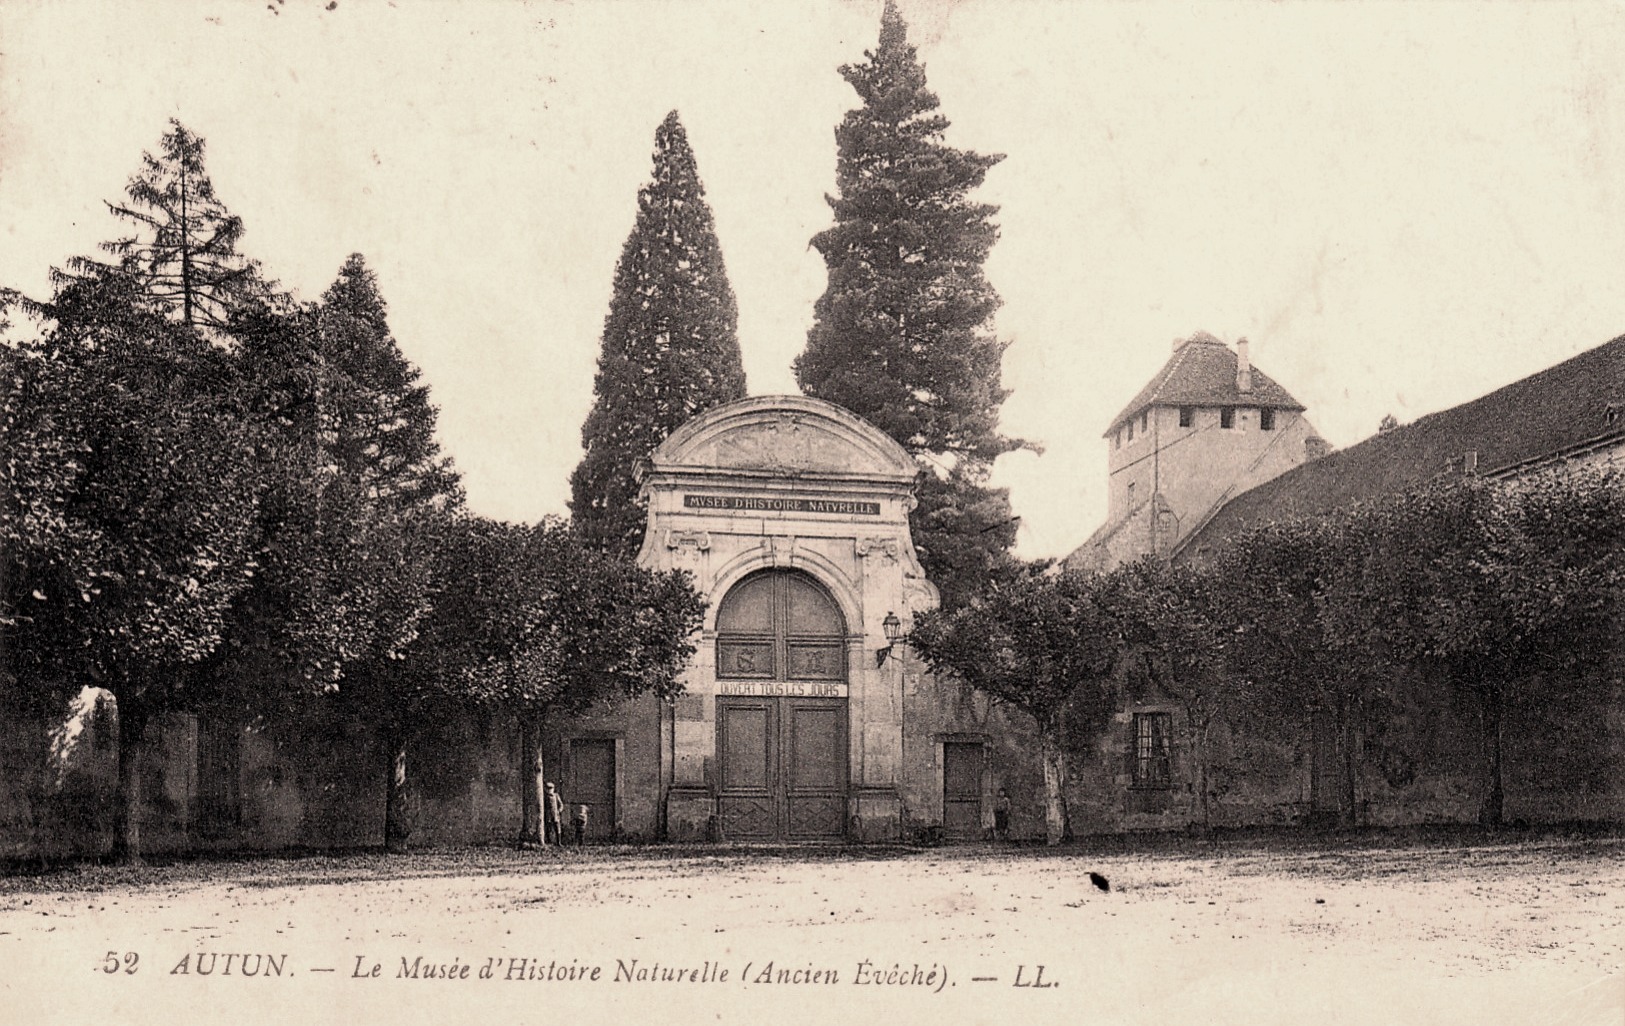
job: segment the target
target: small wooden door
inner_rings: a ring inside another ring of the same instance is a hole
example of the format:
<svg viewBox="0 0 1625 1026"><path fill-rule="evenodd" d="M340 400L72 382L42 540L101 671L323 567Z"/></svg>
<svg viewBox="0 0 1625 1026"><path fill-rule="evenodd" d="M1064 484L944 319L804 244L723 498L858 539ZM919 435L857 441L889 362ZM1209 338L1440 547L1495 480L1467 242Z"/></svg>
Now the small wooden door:
<svg viewBox="0 0 1625 1026"><path fill-rule="evenodd" d="M728 840L782 841L837 840L844 836L847 764L846 728L847 702L841 699L724 697L718 699L719 807L721 835Z"/></svg>
<svg viewBox="0 0 1625 1026"><path fill-rule="evenodd" d="M589 840L606 840L614 837L616 815L615 792L615 741L611 739L576 739L571 742L571 779L569 791L563 796L566 802L562 826L567 837L573 839L573 822L579 805L586 805L588 813L585 837Z"/></svg>
<svg viewBox="0 0 1625 1026"><path fill-rule="evenodd" d="M985 746L979 742L944 742L943 747L943 779L944 837L951 839L967 840L982 838L982 776Z"/></svg>

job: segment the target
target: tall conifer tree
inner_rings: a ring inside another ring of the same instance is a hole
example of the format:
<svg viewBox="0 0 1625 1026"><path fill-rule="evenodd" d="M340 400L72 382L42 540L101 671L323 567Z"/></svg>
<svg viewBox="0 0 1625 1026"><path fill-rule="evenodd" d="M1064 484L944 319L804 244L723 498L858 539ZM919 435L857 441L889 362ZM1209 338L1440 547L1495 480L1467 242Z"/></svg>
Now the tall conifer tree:
<svg viewBox="0 0 1625 1026"><path fill-rule="evenodd" d="M828 265L828 289L818 301L806 348L794 365L803 392L841 404L869 420L915 454L925 471L911 527L923 564L951 606L1009 563L1016 530L1006 491L985 485L995 458L1024 444L997 432L998 409L1008 393L1000 382L1003 344L992 332L991 319L1000 302L981 267L996 238L995 207L967 199L1001 157L948 147L942 138L948 126L895 5L887 0L878 45L863 61L839 69L863 101L837 128L839 196L828 199L837 222L811 240Z"/></svg>
<svg viewBox="0 0 1625 1026"><path fill-rule="evenodd" d="M266 298L265 283L260 279L258 265L236 250L244 230L242 219L230 212L216 196L204 163L205 141L174 119L160 141L159 154L143 153L141 169L128 181L124 202L106 204L112 213L132 227L130 235L102 244L120 270L139 283L147 305L195 329L225 329L232 313L252 298ZM70 262L70 272L57 274L59 288L74 278L102 274L109 266L82 256Z"/></svg>
<svg viewBox="0 0 1625 1026"><path fill-rule="evenodd" d="M656 130L652 181L639 191L637 219L618 262L595 383L596 402L583 427L584 457L572 475L572 514L576 527L589 542L612 552L634 556L642 541L646 512L637 499L635 468L673 430L702 411L745 396L745 380L737 338L737 310L696 163L675 110Z"/></svg>
<svg viewBox="0 0 1625 1026"><path fill-rule="evenodd" d="M271 428L262 459L277 470L260 503L264 550L255 584L235 619L231 658L242 665L221 664L221 677L297 672L337 693L344 709L371 724L385 744L386 842L397 848L407 837L406 750L423 691L403 656L432 610L434 555L462 498L457 476L435 440L436 411L418 371L405 357L387 325L387 308L375 277L359 254L353 254L318 304L283 314L242 315L235 324L239 359L252 386L256 416Z"/></svg>
<svg viewBox="0 0 1625 1026"><path fill-rule="evenodd" d="M417 367L405 358L387 323L387 309L374 275L359 252L348 257L316 310L322 358L333 380L345 383L345 392L324 405L324 428L332 437L332 457L366 489L370 498L400 510L453 505L460 501L460 488L449 459L441 455L435 435L437 413Z"/></svg>

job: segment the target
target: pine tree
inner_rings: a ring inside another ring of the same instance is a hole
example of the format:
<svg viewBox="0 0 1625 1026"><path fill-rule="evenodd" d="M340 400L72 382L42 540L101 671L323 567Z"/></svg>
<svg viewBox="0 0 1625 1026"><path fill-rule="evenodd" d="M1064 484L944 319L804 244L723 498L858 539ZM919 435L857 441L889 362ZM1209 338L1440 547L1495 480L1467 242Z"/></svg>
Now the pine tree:
<svg viewBox="0 0 1625 1026"><path fill-rule="evenodd" d="M928 574L951 605L1009 562L1015 531L1006 492L986 487L993 460L1023 444L997 432L998 410L1008 393L1000 384L1002 344L990 328L999 300L981 266L997 237L993 207L967 198L1001 158L949 147L942 139L949 122L942 116L896 7L889 0L884 8L878 48L839 70L863 101L837 128L839 196L829 199L837 223L811 240L828 265L828 287L815 306L815 323L794 369L803 392L848 407L890 435L919 458L926 477L912 519L914 539Z"/></svg>
<svg viewBox="0 0 1625 1026"><path fill-rule="evenodd" d="M387 309L372 271L358 252L347 258L316 312L323 364L343 392L325 402L322 414L331 457L363 486L372 501L389 503L401 509L454 504L461 498L457 478L435 440L436 412L418 369L404 357L387 324Z"/></svg>
<svg viewBox="0 0 1625 1026"><path fill-rule="evenodd" d="M259 504L264 551L253 589L234 616L230 657L215 668L221 678L297 676L338 694L340 712L366 721L384 741L386 764L386 840L393 848L404 844L408 832L405 751L425 694L403 656L432 612L435 552L462 497L456 475L435 441L436 411L415 367L405 358L389 329L385 303L361 255L350 256L318 304L287 312L261 310L237 316L233 327L237 358L250 385L256 419L269 427L261 458L273 478Z"/></svg>
<svg viewBox="0 0 1625 1026"><path fill-rule="evenodd" d="M697 414L745 395L745 379L737 338L737 310L696 163L675 110L656 130L652 180L639 192L637 219L618 262L595 383L596 402L582 429L585 454L572 476L572 516L577 529L589 543L621 555L634 556L642 542L646 512L637 498L635 467L672 431Z"/></svg>
<svg viewBox="0 0 1625 1026"><path fill-rule="evenodd" d="M376 278L359 253L350 255L315 313L324 393L317 400L320 447L327 462L363 502L367 512L354 526L367 558L360 579L374 599L370 606L372 635L339 684L340 692L377 728L385 743L385 843L391 849L403 848L412 829L407 771L407 748L424 712L446 698L403 665L406 649L432 614L436 586L432 575L437 550L449 532L450 514L462 503L458 478L435 440L436 412L417 368L406 359L390 331Z"/></svg>
<svg viewBox="0 0 1625 1026"><path fill-rule="evenodd" d="M232 313L264 288L255 262L238 253L236 247L243 233L243 222L219 201L204 166L204 140L172 118L169 130L161 139L159 156L143 152L141 169L128 181L125 203L107 203L110 212L132 225L132 234L102 245L114 258L117 267L138 282L149 306L195 329L225 329ZM70 272L57 274L59 288L71 278L95 274L108 266L83 256L70 262Z"/></svg>

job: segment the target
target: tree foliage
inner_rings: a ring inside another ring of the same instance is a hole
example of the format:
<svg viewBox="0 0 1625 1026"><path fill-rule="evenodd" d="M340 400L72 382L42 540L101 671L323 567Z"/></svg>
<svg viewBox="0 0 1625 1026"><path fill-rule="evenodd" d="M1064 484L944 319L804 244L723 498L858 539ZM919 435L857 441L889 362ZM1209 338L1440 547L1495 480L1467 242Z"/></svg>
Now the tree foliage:
<svg viewBox="0 0 1625 1026"><path fill-rule="evenodd" d="M1025 713L1034 721L1039 735L1046 787L1046 832L1049 843L1058 844L1069 830L1064 796L1068 750L1103 727L1118 699L1115 674L1124 646L1116 578L1075 570L1052 576L1018 574L978 599L954 608L917 613L909 641L935 673L951 677Z"/></svg>
<svg viewBox="0 0 1625 1026"><path fill-rule="evenodd" d="M950 606L978 590L988 571L1007 561L1015 530L1005 491L986 487L993 460L1023 444L998 433L998 410L1008 393L1000 384L1003 345L990 328L999 300L981 267L997 237L993 207L967 198L1001 158L950 147L943 139L948 126L894 4L886 3L877 48L839 71L863 101L836 128L838 196L829 199L836 223L812 239L828 267L828 287L817 303L807 346L794 365L803 392L845 406L880 428L919 458L927 478L911 523L923 564Z"/></svg>
<svg viewBox="0 0 1625 1026"><path fill-rule="evenodd" d="M1369 538L1328 590L1324 607L1329 652L1348 668L1350 652L1434 679L1472 700L1479 722L1479 823L1500 826L1504 807L1503 758L1505 715L1509 700L1553 671L1573 679L1585 679L1583 663L1615 648L1625 564L1625 484L1616 472L1570 472L1538 475L1512 483L1468 479L1429 486L1359 510Z"/></svg>
<svg viewBox="0 0 1625 1026"><path fill-rule="evenodd" d="M6 361L15 383L4 422L29 425L26 451L51 453L63 461L42 478L16 462L7 500L17 544L6 546L4 579L8 648L18 687L33 695L68 694L91 682L110 690L118 702L120 733L120 851L139 856L140 753L149 716L186 703L200 686L199 666L221 646L232 609L258 570L255 526L264 479L255 458L258 431L241 404L239 382L229 358L190 329L159 316L142 301L139 282L117 270L67 283L56 302L68 315L37 339L24 342Z"/></svg>
<svg viewBox="0 0 1625 1026"><path fill-rule="evenodd" d="M359 255L352 255L319 304L283 311L264 309L237 317L232 328L254 419L265 426L257 456L269 474L259 517L264 568L253 592L240 606L233 657L249 669L296 674L330 688L350 665L369 660L391 664L426 611L429 568L439 524L462 500L457 477L435 442L435 412L425 388L390 333L375 280ZM246 667L221 666L221 677L232 676Z"/></svg>
<svg viewBox="0 0 1625 1026"><path fill-rule="evenodd" d="M150 308L193 328L224 330L235 312L246 304L271 296L256 263L237 251L245 226L217 197L204 165L204 140L173 118L156 154L143 153L141 169L129 180L124 201L107 204L110 211L129 226L129 234L103 244L114 265L139 284L139 295ZM70 263L69 272L56 274L59 285L70 277L101 274L109 265L83 256Z"/></svg>
<svg viewBox="0 0 1625 1026"><path fill-rule="evenodd" d="M1263 526L1238 538L1218 559L1213 570L1214 586L1226 598L1219 614L1232 642L1233 671L1242 676L1248 701L1235 709L1254 729L1280 736L1317 740L1324 731L1336 757L1336 803L1340 822L1351 827L1358 817L1358 785L1362 748L1360 731L1367 714L1384 695L1391 679L1378 658L1363 649L1341 648L1327 620L1328 594L1334 581L1344 578L1374 538L1370 524L1359 514L1341 513L1319 518L1288 519Z"/></svg>
<svg viewBox="0 0 1625 1026"><path fill-rule="evenodd" d="M746 384L737 338L737 309L697 165L675 110L656 129L652 180L638 192L638 214L617 266L595 382L595 403L582 429L585 454L572 475L571 513L576 527L593 545L627 556L635 555L642 541L646 516L638 495L636 468L676 428L707 409L744 397Z"/></svg>
<svg viewBox="0 0 1625 1026"><path fill-rule="evenodd" d="M435 434L437 413L418 369L405 358L387 323L387 309L374 275L359 252L348 257L314 312L319 356L333 383L320 395L319 421L326 445L324 455L338 471L354 480L370 501L398 510L453 507L461 500L460 484L448 458L441 455Z"/></svg>
<svg viewBox="0 0 1625 1026"><path fill-rule="evenodd" d="M458 522L441 556L435 606L425 631L405 661L417 678L407 696L448 688L462 699L516 716L526 725L532 785L525 796L521 839L542 843L539 817L543 777L539 739L541 723L548 715L579 713L595 705L649 694L669 698L681 690L680 676L695 651L693 637L701 622L705 604L683 573L649 571L620 556L596 549L559 521L520 527L473 518Z"/></svg>
<svg viewBox="0 0 1625 1026"><path fill-rule="evenodd" d="M232 713L264 724L352 716L381 738L389 755L385 840L404 843L405 753L428 718L483 709L530 718L641 694L671 695L691 654L703 604L683 576L642 571L628 559L593 548L559 522L521 528L467 517L455 471L439 450L429 392L391 334L376 279L359 254L349 258L319 302L307 305L270 293L234 247L243 227L214 200L202 162L202 141L174 124L159 158L148 155L117 213L149 231L109 245L118 262L76 261L48 302L25 304L41 320L35 336L0 349L0 639L5 656L4 697L46 711L90 681L113 692L120 725L120 849L137 857L146 722L170 711ZM696 192L665 198L671 246L710 222L683 208ZM674 119L665 177L698 186ZM667 320L686 340L701 335L697 323Z"/></svg>

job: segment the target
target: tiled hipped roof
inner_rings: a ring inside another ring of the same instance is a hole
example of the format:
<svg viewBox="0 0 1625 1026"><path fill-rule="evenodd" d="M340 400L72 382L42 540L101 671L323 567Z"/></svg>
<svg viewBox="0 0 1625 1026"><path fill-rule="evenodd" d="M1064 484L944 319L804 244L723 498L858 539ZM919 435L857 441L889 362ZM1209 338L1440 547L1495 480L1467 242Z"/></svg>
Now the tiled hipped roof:
<svg viewBox="0 0 1625 1026"><path fill-rule="evenodd" d="M1252 407L1302 411L1305 407L1254 365L1251 369L1251 391L1240 392L1237 381L1238 363L1237 353L1217 338L1199 331L1183 344L1146 386L1111 423L1104 436L1109 436L1122 424L1149 406Z"/></svg>
<svg viewBox="0 0 1625 1026"><path fill-rule="evenodd" d="M1430 415L1302 465L1232 499L1181 545L1181 555L1219 546L1248 527L1296 515L1318 515L1361 500L1399 492L1449 472L1462 473L1465 454L1476 452L1478 474L1508 473L1523 465L1576 450L1612 435L1625 440L1625 340L1623 336L1529 377L1513 383L1474 401Z"/></svg>

